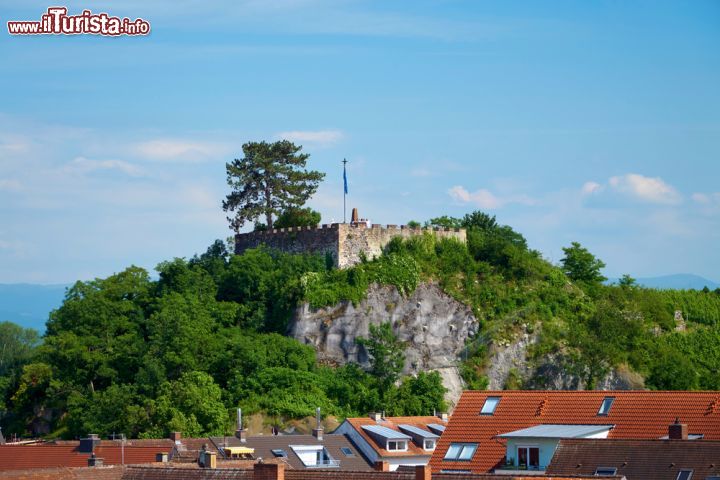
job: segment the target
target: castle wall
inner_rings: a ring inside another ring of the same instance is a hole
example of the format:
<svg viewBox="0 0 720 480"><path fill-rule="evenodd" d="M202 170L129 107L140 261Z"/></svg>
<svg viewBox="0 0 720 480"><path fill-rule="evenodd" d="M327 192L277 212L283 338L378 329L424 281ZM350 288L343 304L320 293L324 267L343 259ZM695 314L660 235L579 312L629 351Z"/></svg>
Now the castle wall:
<svg viewBox="0 0 720 480"><path fill-rule="evenodd" d="M261 244L290 253L330 253L336 267L343 268L360 263L362 251L368 259L380 256L385 246L396 236L406 239L429 232L438 237L455 239L462 242L466 242L466 231L462 229L424 229L393 225L373 225L369 228L364 224L355 225L347 224L333 224L316 227L294 227L261 232L254 232L235 235L235 253L239 254L250 248L256 247Z"/></svg>
<svg viewBox="0 0 720 480"><path fill-rule="evenodd" d="M253 232L235 235L235 253L240 254L249 248L254 248L263 245L289 253L316 253L333 255L334 265L338 266L338 246L339 234L338 229L339 223L314 227L291 227L260 232Z"/></svg>
<svg viewBox="0 0 720 480"><path fill-rule="evenodd" d="M340 268L351 266L360 262L360 255L362 251L369 260L381 255L384 247L395 237L406 239L416 236L422 235L426 232L430 232L437 237L444 238L453 238L464 243L466 239L466 231L462 229L435 230L418 228L414 229L404 225L400 226L396 225L373 225L369 228L364 224L356 225L340 224L338 231L339 235L338 264Z"/></svg>

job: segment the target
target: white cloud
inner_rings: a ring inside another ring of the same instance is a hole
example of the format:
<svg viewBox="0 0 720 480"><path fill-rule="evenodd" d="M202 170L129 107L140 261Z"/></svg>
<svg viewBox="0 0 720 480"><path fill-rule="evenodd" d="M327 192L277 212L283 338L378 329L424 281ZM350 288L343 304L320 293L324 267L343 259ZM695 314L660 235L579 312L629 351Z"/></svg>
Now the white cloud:
<svg viewBox="0 0 720 480"><path fill-rule="evenodd" d="M629 173L621 176L614 176L609 179L609 185L614 190L636 198L640 200L652 203L672 205L682 203L682 198L675 188L668 184L658 177L647 177L640 174Z"/></svg>
<svg viewBox="0 0 720 480"><path fill-rule="evenodd" d="M137 166L125 161L119 160L95 160L82 157L78 157L65 165L64 170L70 173L87 173L95 171L110 170L116 170L131 176L139 176L143 174L142 169Z"/></svg>
<svg viewBox="0 0 720 480"><path fill-rule="evenodd" d="M480 189L474 192L470 192L462 186L457 185L448 190L448 194L456 201L462 203L469 203L484 209L496 209L508 204L515 203L527 205L532 205L535 203L533 199L525 195L498 196L486 189Z"/></svg>
<svg viewBox="0 0 720 480"><path fill-rule="evenodd" d="M314 144L320 146L332 146L345 138L345 134L339 130L320 130L316 131L289 131L277 133L274 138L288 140L293 142Z"/></svg>
<svg viewBox="0 0 720 480"><path fill-rule="evenodd" d="M715 204L720 205L720 192L716 192L712 193L694 193L691 198L697 203L705 205Z"/></svg>
<svg viewBox="0 0 720 480"><path fill-rule="evenodd" d="M229 146L224 144L219 143L195 141L190 141L179 139L157 139L137 144L133 147L134 152L147 159L159 161L200 162L209 160L213 157L224 156L230 152Z"/></svg>
<svg viewBox="0 0 720 480"><path fill-rule="evenodd" d="M22 187L20 181L13 179L0 179L0 191L6 191L15 192L20 191Z"/></svg>
<svg viewBox="0 0 720 480"><path fill-rule="evenodd" d="M584 195L590 195L596 193L598 193L604 189L604 187L600 184L596 182L592 181L588 181L583 185L581 190Z"/></svg>

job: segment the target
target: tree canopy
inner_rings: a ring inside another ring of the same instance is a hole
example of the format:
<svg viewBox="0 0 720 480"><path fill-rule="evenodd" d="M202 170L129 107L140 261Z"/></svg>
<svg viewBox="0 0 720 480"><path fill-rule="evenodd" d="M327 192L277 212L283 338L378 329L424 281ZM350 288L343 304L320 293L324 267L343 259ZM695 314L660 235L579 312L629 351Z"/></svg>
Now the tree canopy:
<svg viewBox="0 0 720 480"><path fill-rule="evenodd" d="M562 268L564 272L571 280L576 281L583 282L587 284L598 284L606 280L606 277L602 275L601 269L605 267L605 263L601 260L597 258L578 242L572 242L570 247L562 248L565 255L561 260Z"/></svg>
<svg viewBox="0 0 720 480"><path fill-rule="evenodd" d="M319 183L325 177L323 173L305 169L309 154L301 152L303 146L297 146L286 139L272 143L262 142L248 142L242 146L244 157L226 164L227 182L232 189L223 202L224 211L233 213L228 218L231 228L237 232L247 222L264 217L268 228L273 229L274 216L280 215L284 210L301 207L316 191Z"/></svg>

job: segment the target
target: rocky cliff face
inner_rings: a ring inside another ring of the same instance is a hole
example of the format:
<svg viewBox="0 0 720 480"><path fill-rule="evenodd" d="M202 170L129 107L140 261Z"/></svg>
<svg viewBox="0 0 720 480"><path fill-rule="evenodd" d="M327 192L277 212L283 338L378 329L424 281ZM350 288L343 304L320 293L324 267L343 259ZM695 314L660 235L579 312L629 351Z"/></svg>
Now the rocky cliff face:
<svg viewBox="0 0 720 480"><path fill-rule="evenodd" d="M299 307L290 326L289 334L301 342L314 346L321 361L340 363L356 362L362 365L368 365L368 355L364 348L355 343L358 337L368 337L369 325L390 322L396 335L406 344L404 374L413 374L422 371L437 371L442 375L444 386L448 388L447 399L453 405L458 401L463 385L458 369L458 357L463 351L466 339L477 332L478 324L469 307L455 300L433 284L421 284L411 296L404 298L395 287L374 285L369 288L366 298L355 307L349 302L316 310L311 309L307 303Z"/></svg>

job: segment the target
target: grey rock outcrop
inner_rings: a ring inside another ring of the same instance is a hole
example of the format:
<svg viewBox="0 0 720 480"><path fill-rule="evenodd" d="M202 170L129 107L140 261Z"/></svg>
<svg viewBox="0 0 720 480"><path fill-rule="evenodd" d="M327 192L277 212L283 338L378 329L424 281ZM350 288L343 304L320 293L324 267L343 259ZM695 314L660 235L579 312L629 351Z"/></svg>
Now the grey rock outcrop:
<svg viewBox="0 0 720 480"><path fill-rule="evenodd" d="M409 297L403 297L395 287L372 285L368 290L366 298L356 306L349 302L343 302L334 306L314 310L306 303L299 307L289 328L289 335L302 342L315 347L320 361L342 364L348 362L356 362L368 366L368 353L355 341L359 337L368 337L369 325L390 322L396 335L406 344L404 374L415 374L422 371L438 371L448 392L445 398L454 405L461 394L463 385L458 369L459 357L464 349L465 341L477 332L478 323L470 308L449 296L435 284L421 284Z"/></svg>

